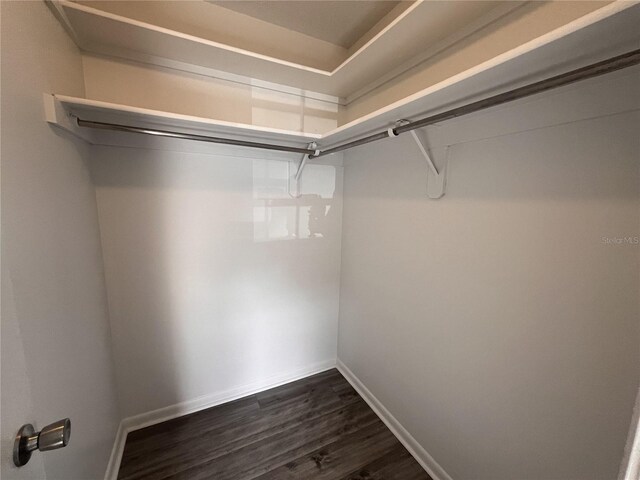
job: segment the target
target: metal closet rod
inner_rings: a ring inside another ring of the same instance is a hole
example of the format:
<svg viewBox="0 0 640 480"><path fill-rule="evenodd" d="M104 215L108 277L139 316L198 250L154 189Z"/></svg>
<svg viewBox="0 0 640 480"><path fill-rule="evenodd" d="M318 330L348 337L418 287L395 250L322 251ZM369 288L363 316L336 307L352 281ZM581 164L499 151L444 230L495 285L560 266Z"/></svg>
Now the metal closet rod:
<svg viewBox="0 0 640 480"><path fill-rule="evenodd" d="M399 135L406 132L489 108L573 83L602 75L632 66L640 64L640 48L618 56L577 69L471 103L463 106L451 109L441 113L417 120L324 150L314 150L307 148L265 143L160 130L101 122L84 120L77 118L78 126L135 133L174 138L271 150L308 154L310 159L317 158L382 139Z"/></svg>
<svg viewBox="0 0 640 480"><path fill-rule="evenodd" d="M400 126L374 134L321 151L318 155L310 155L310 158L316 158L375 141L397 135L447 120L479 111L533 95L549 90L632 66L640 63L640 49L638 49L618 56L552 77L474 102L466 105L424 118L410 122Z"/></svg>
<svg viewBox="0 0 640 480"><path fill-rule="evenodd" d="M99 129L120 131L150 135L162 137L166 137L198 141L221 144L250 147L264 149L307 154L312 154L317 151L301 147L295 147L257 142L232 139L176 132L116 124L94 121L90 121L77 118L77 122L78 126Z"/></svg>

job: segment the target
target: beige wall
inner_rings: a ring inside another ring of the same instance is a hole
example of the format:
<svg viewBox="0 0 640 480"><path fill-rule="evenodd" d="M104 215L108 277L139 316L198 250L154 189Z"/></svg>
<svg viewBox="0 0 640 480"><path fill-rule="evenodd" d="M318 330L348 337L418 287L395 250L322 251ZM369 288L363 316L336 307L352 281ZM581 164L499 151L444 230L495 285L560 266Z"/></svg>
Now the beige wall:
<svg viewBox="0 0 640 480"><path fill-rule="evenodd" d="M119 419L116 401L95 195L85 160L88 149L44 122L42 97L43 91L82 96L84 92L80 53L43 2L1 2L2 30L2 315L2 479L20 478L73 480L103 479ZM23 423L32 423L38 428L64 417L72 418L71 444L59 451L34 454L33 462L18 470L9 463L14 434Z"/></svg>
<svg viewBox="0 0 640 480"><path fill-rule="evenodd" d="M639 245L607 243L607 239L640 236L639 216L640 166L638 69L571 87L430 128L426 133L438 162L442 160L447 146L451 144L447 191L441 201L428 200L425 195L426 165L409 135L348 151L345 155L345 179L341 295L338 356L455 480L600 480L617 478L640 376L639 265Z"/></svg>

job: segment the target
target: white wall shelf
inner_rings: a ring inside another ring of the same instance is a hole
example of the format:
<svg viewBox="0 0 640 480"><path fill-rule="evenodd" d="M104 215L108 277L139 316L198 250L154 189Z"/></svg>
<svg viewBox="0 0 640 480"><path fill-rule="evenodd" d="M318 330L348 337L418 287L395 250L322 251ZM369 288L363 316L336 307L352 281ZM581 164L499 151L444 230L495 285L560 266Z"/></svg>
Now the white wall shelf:
<svg viewBox="0 0 640 480"><path fill-rule="evenodd" d="M77 126L75 118L92 121L169 130L200 135L221 136L239 139L254 139L294 145L305 144L319 140L322 136L318 134L299 132L257 126L186 115L100 101L54 94L44 94L46 120L63 128L91 143L100 143L99 132Z"/></svg>
<svg viewBox="0 0 640 480"><path fill-rule="evenodd" d="M323 149L393 125L400 119L414 119L420 116L428 115L545 78L636 49L640 39L636 29L640 19L640 4L628 2L615 2L563 28L456 75L323 134L290 131L186 115L61 95L45 95L48 121L64 128L92 143L103 142L102 133L79 127L70 120L72 116L88 120L142 127L161 128L202 135L221 136L303 147L314 141ZM110 143L118 140L111 134ZM575 52L585 52L577 57Z"/></svg>
<svg viewBox="0 0 640 480"><path fill-rule="evenodd" d="M453 2L416 2L405 10L372 38L354 51L332 69L322 69L250 51L137 20L66 0L54 0L52 4L79 47L85 51L152 63L164 64L163 59L227 72L345 98L400 66L406 70L423 59L420 54L437 44L439 49L460 40L458 31L468 35L483 28L504 14L520 6L524 2L510 2L508 6L498 1L466 2L465 8L460 8Z"/></svg>

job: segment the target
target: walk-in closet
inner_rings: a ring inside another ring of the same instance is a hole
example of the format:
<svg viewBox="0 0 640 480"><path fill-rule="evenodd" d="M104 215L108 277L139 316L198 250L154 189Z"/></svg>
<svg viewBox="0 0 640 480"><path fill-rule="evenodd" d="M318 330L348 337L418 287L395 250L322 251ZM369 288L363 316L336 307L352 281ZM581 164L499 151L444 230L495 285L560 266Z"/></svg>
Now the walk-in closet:
<svg viewBox="0 0 640 480"><path fill-rule="evenodd" d="M0 0L1 53L1 475L3 480L640 480L640 5L637 1L351 0Z"/></svg>

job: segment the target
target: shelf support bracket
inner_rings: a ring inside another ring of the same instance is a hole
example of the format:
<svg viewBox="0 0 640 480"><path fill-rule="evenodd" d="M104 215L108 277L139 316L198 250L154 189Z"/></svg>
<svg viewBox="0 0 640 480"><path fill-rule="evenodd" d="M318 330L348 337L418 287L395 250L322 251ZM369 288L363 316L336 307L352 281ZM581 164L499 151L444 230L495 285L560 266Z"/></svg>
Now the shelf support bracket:
<svg viewBox="0 0 640 480"><path fill-rule="evenodd" d="M448 146L445 161L442 167L438 169L422 141L418 136L415 130L410 130L409 132L419 149L421 154L425 159L428 167L427 184L427 196L432 199L439 199L445 194L446 174L448 162ZM409 122L406 120L400 120L396 124L401 125Z"/></svg>
<svg viewBox="0 0 640 480"><path fill-rule="evenodd" d="M296 185L296 193L294 194L291 193L291 179L289 175L288 182L288 193L290 197L295 198L300 198L299 187L299 183L301 176L308 161L311 155L308 154L304 154L298 165L296 172L294 176L295 181ZM308 149L315 151L313 155L314 156L318 155L320 152L315 141L308 144Z"/></svg>
<svg viewBox="0 0 640 480"><path fill-rule="evenodd" d="M296 172L295 177L296 182L298 182L301 176L309 158L309 154L305 154L302 158L299 164ZM314 156L317 156L320 152L315 141L308 144L308 149L315 150Z"/></svg>

